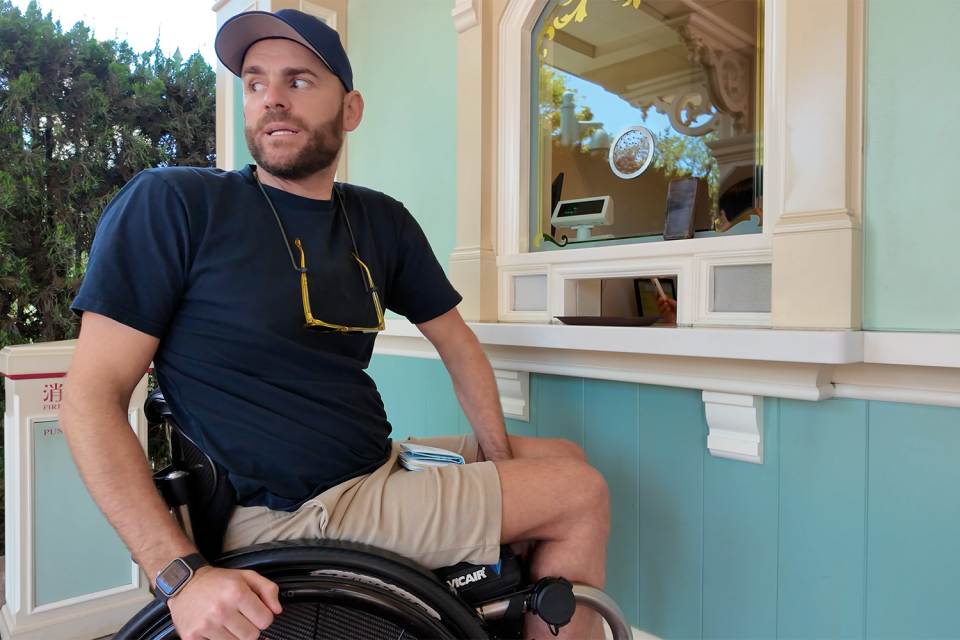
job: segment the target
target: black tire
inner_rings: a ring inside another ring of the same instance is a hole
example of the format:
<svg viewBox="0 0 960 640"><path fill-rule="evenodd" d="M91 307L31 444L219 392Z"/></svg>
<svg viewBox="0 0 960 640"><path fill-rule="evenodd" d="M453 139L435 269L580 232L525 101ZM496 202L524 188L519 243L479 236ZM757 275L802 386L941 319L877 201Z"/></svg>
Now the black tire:
<svg viewBox="0 0 960 640"><path fill-rule="evenodd" d="M300 541L253 546L232 552L213 563L224 568L254 570L280 585L280 599L284 610L260 637L272 640L313 640L317 638L355 638L365 640L394 638L483 640L489 637L475 611L442 585L433 574L406 559L384 551L350 543L330 541ZM176 637L168 609L165 604L153 600L114 636L114 640L153 640Z"/></svg>

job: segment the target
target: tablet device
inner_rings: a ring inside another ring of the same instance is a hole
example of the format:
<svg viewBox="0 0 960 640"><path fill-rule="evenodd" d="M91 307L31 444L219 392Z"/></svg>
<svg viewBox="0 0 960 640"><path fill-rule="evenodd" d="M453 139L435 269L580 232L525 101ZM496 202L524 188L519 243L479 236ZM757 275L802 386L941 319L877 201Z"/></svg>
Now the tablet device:
<svg viewBox="0 0 960 640"><path fill-rule="evenodd" d="M671 180L668 187L664 232L663 236L664 240L671 240L692 238L694 234L694 216L699 184L699 177L687 177Z"/></svg>

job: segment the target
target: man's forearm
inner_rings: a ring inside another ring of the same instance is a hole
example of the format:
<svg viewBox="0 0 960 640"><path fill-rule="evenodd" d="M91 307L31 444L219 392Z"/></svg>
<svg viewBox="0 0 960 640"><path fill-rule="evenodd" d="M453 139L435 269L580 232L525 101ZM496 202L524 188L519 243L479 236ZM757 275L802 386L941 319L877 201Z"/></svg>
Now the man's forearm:
<svg viewBox="0 0 960 640"><path fill-rule="evenodd" d="M171 559L194 552L195 548L170 515L166 506L153 485L150 469L139 441L127 420L126 409L118 403L96 398L94 389L83 389L83 384L71 385L69 381L60 415L61 423L73 456L85 485L99 507L131 552L134 559L152 579Z"/></svg>
<svg viewBox="0 0 960 640"><path fill-rule="evenodd" d="M469 337L456 342L452 353L440 354L451 376L456 395L472 427L487 460L498 461L512 458L512 453L507 436L495 378L492 368L479 342L471 330Z"/></svg>
<svg viewBox="0 0 960 640"><path fill-rule="evenodd" d="M492 368L476 336L463 320L455 308L436 318L417 325L421 332L436 348L452 379L456 395L475 433L485 458L492 461L512 459L512 453L506 432L495 379Z"/></svg>

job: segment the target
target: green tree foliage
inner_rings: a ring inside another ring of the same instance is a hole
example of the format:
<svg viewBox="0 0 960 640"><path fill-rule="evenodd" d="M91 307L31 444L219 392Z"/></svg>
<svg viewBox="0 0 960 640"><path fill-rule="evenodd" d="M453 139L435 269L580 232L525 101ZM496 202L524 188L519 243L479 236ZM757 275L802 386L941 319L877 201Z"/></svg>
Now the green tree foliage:
<svg viewBox="0 0 960 640"><path fill-rule="evenodd" d="M541 131L550 131L552 139L559 145L560 133L560 110L564 93L571 92L574 96L574 100L576 104L577 94L576 89L567 87L565 73L545 64L540 64L540 113ZM581 121L592 121L594 116L589 107L584 105L579 108L575 113L576 118ZM581 132L580 137L581 143L592 135L592 128Z"/></svg>
<svg viewBox="0 0 960 640"><path fill-rule="evenodd" d="M7 0L0 0L0 345L74 338L79 324L68 307L79 289L99 215L116 192L140 171L149 167L178 165L207 166L215 165L215 73L198 53L184 61L178 52L168 59L157 46L153 51L136 55L125 42L97 41L82 22L66 31L33 1L23 14ZM2 476L0 472L0 521L2 517ZM5 399L0 385L0 413Z"/></svg>
<svg viewBox="0 0 960 640"><path fill-rule="evenodd" d="M78 322L68 308L82 281L87 256L100 213L117 191L141 170L154 166L177 165L210 166L215 164L215 73L198 53L184 61L179 53L166 58L160 49L136 55L125 42L97 41L82 22L66 31L33 1L23 14L7 0L0 0L0 345L75 338Z"/></svg>
<svg viewBox="0 0 960 640"><path fill-rule="evenodd" d="M717 139L716 131L697 137L680 134L670 128L666 128L657 137L657 147L654 166L663 170L667 177L674 178L678 177L695 176L703 179L707 182L710 201L715 204L717 200L719 185L719 166L711 151L705 143Z"/></svg>

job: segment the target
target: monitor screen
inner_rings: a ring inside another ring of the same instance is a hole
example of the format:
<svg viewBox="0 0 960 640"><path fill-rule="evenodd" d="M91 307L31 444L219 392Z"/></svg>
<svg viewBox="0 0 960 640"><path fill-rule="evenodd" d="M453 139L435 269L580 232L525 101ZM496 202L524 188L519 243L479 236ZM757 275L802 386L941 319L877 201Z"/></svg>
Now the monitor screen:
<svg viewBox="0 0 960 640"><path fill-rule="evenodd" d="M551 186L551 205L550 212L554 211L561 198L564 175L561 171L554 180Z"/></svg>
<svg viewBox="0 0 960 640"><path fill-rule="evenodd" d="M604 199L591 200L576 202L569 202L561 204L556 216L558 218L602 213L604 205Z"/></svg>

